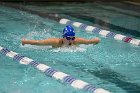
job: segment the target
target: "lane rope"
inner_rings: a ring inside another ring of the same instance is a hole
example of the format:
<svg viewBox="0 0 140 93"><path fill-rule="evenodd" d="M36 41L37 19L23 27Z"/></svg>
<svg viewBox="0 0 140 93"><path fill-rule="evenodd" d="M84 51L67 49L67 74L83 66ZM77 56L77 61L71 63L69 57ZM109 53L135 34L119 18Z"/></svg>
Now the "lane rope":
<svg viewBox="0 0 140 93"><path fill-rule="evenodd" d="M62 19L58 22L61 24L72 25L78 28L80 28L88 32L92 32L93 33L98 34L105 37L114 38L115 40L119 40L123 41L127 43L130 43L137 46L140 46L140 40L138 39L137 39L130 37L120 34L119 34L105 30L92 26L89 26L85 24L79 22L75 22L68 19Z"/></svg>
<svg viewBox="0 0 140 93"><path fill-rule="evenodd" d="M91 92L92 93L110 93L110 92L102 88L97 88L91 84L88 83L81 80L79 80L75 78L70 75L67 74L54 69L54 68L48 66L44 64L38 63L40 62L34 61L34 60L19 54L19 53L14 52L0 46L0 52L5 55L15 60L16 61L17 61L21 64L26 65L30 65L44 73L47 76L49 76L61 81L65 84L71 85L73 87L77 89L80 89Z"/></svg>

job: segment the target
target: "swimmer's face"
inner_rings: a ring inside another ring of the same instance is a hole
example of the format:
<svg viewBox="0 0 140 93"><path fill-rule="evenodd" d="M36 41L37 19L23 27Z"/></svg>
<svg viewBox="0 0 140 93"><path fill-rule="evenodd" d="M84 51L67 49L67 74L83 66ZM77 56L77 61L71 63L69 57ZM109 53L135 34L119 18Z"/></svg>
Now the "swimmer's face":
<svg viewBox="0 0 140 93"><path fill-rule="evenodd" d="M75 40L75 36L68 36L64 38L68 39L66 40L70 40L74 41Z"/></svg>
<svg viewBox="0 0 140 93"><path fill-rule="evenodd" d="M65 43L68 45L73 45L74 39L75 41L75 36L66 36L68 37L64 37Z"/></svg>

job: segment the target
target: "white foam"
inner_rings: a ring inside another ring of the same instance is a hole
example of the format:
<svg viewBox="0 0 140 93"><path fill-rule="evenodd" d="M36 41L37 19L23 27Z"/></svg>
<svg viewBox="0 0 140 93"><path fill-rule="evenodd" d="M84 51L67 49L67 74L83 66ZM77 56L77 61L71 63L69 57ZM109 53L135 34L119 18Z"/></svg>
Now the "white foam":
<svg viewBox="0 0 140 93"><path fill-rule="evenodd" d="M41 46L37 45L23 45L25 46L21 45L19 46L23 48L33 49L40 50L44 50L52 48L52 46L43 46L39 45Z"/></svg>
<svg viewBox="0 0 140 93"><path fill-rule="evenodd" d="M87 50L84 48L73 46L71 47L61 47L51 50L54 52L83 52Z"/></svg>
<svg viewBox="0 0 140 93"><path fill-rule="evenodd" d="M50 38L54 38L54 36L53 36L48 32L52 31L51 28L47 28L47 29L42 30L44 31L31 31L24 36L25 39L27 39L31 40L37 38L41 40L44 39Z"/></svg>

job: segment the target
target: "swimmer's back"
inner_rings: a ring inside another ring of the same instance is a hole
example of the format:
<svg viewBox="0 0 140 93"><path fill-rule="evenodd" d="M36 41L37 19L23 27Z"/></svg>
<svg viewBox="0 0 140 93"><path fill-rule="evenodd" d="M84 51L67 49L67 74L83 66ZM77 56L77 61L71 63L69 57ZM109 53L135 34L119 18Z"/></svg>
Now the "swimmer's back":
<svg viewBox="0 0 140 93"><path fill-rule="evenodd" d="M52 47L61 47L63 44L63 40L60 38L50 38L46 40L44 40L44 43L47 43L48 45L52 45Z"/></svg>

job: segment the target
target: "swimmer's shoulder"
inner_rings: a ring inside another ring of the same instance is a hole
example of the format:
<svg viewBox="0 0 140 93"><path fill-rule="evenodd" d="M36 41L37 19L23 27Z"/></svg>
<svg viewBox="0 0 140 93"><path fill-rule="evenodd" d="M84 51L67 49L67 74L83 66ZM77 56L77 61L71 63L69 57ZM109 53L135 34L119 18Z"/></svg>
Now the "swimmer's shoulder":
<svg viewBox="0 0 140 93"><path fill-rule="evenodd" d="M50 40L50 42L54 42L52 44L53 47L60 47L63 43L62 44L62 39L60 38L50 38L47 40Z"/></svg>

